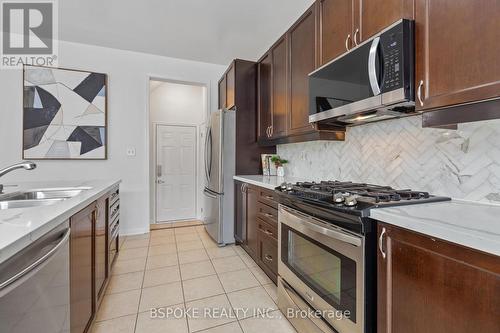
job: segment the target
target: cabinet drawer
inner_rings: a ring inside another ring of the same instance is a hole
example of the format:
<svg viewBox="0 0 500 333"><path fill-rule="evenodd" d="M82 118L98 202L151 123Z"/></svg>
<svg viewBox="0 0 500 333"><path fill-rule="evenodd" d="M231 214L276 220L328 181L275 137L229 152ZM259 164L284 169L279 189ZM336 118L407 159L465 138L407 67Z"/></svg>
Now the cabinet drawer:
<svg viewBox="0 0 500 333"><path fill-rule="evenodd" d="M258 209L257 213L257 217L273 225L277 226L278 220L278 210L274 208L264 204L258 201L257 205L257 209Z"/></svg>
<svg viewBox="0 0 500 333"><path fill-rule="evenodd" d="M259 191L258 201L272 207L276 209L278 208L278 199L274 191L258 187L258 191Z"/></svg>
<svg viewBox="0 0 500 333"><path fill-rule="evenodd" d="M261 262L275 274L277 274L278 270L278 247L277 249L278 244L276 240L267 236L262 231L261 233L260 242L260 246Z"/></svg>
<svg viewBox="0 0 500 333"><path fill-rule="evenodd" d="M266 222L260 219L257 219L257 227L259 231L260 232L264 235L268 237L270 237L276 240L277 242L278 232L277 225L274 225Z"/></svg>

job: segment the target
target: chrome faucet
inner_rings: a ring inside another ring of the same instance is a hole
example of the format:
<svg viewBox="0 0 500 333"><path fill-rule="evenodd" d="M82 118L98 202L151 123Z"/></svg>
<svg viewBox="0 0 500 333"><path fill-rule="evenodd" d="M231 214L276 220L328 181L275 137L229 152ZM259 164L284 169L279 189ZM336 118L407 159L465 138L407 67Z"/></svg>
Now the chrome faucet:
<svg viewBox="0 0 500 333"><path fill-rule="evenodd" d="M35 169L37 165L34 162L28 161L27 162L19 163L0 170L0 177L1 177L10 172L14 170L19 169L31 170ZM3 187L4 187L1 183L0 186L0 194L4 193L3 192Z"/></svg>

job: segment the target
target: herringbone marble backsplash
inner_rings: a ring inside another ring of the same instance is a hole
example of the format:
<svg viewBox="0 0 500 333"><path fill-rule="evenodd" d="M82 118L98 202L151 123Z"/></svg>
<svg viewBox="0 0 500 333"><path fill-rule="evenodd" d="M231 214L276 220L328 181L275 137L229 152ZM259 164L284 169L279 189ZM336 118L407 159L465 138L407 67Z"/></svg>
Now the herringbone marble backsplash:
<svg viewBox="0 0 500 333"><path fill-rule="evenodd" d="M287 175L314 180L337 179L391 186L402 189L411 188L460 199L489 202L500 204L500 120L479 122L459 125L458 131L437 129L421 128L421 116L415 116L349 128L344 142L334 142L320 141L278 146L278 155L291 161L286 167Z"/></svg>

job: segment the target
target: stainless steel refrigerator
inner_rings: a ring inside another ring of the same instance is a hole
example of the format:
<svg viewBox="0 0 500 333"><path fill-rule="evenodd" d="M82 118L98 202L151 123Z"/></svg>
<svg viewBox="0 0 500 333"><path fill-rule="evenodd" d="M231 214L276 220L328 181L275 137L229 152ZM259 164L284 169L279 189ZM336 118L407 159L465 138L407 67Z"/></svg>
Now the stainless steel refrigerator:
<svg viewBox="0 0 500 333"><path fill-rule="evenodd" d="M222 245L234 243L234 187L233 176L235 175L236 119L236 111L226 110L220 110L211 114L206 134L205 147L205 174L206 178L204 192L204 224L207 231L218 244Z"/></svg>

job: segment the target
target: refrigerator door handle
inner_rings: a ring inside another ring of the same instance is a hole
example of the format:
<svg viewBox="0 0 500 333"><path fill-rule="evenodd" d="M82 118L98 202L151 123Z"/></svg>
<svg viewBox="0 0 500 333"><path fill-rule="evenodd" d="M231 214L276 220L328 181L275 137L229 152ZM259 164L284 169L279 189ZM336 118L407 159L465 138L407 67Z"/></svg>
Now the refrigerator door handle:
<svg viewBox="0 0 500 333"><path fill-rule="evenodd" d="M209 197L213 199L217 199L217 195L214 194L206 188L204 190L204 194Z"/></svg>
<svg viewBox="0 0 500 333"><path fill-rule="evenodd" d="M208 127L208 128L205 141L205 172L207 183L207 184L210 183L211 168L212 158L212 140L211 127Z"/></svg>

